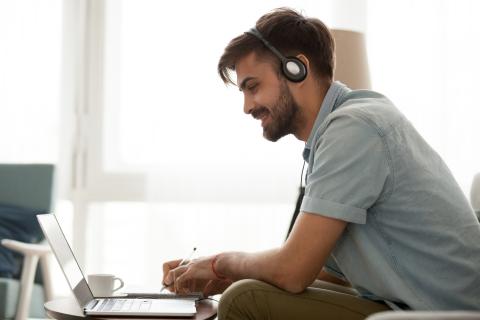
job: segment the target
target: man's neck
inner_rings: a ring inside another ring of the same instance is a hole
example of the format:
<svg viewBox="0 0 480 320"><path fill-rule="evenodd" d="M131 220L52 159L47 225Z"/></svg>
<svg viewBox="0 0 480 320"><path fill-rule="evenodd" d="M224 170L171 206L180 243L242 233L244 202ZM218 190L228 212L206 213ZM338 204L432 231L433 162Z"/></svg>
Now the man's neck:
<svg viewBox="0 0 480 320"><path fill-rule="evenodd" d="M331 85L332 81L324 81L320 82L313 82L305 88L306 91L301 103L302 109L302 117L303 119L302 124L294 135L298 139L305 142L307 141L314 126L317 116L320 111L323 101L327 92Z"/></svg>

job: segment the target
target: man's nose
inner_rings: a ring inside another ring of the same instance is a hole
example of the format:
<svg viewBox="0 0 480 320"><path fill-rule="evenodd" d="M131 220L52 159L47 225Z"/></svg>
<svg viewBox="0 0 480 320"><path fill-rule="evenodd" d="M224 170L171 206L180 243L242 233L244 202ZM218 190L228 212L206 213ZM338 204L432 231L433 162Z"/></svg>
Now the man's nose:
<svg viewBox="0 0 480 320"><path fill-rule="evenodd" d="M248 99L246 96L244 99L244 113L248 115L248 114L252 114L251 113L254 108L254 104L252 99Z"/></svg>

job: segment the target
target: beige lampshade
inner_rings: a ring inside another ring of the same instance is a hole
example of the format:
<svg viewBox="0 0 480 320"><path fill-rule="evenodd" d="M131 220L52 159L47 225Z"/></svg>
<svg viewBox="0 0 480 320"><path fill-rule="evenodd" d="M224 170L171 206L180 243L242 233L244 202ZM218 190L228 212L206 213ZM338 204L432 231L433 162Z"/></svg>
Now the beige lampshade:
<svg viewBox="0 0 480 320"><path fill-rule="evenodd" d="M364 34L355 31L332 29L331 31L335 40L336 61L336 65L334 73L334 79L343 83L353 89L371 89L367 55L366 51L365 38Z"/></svg>

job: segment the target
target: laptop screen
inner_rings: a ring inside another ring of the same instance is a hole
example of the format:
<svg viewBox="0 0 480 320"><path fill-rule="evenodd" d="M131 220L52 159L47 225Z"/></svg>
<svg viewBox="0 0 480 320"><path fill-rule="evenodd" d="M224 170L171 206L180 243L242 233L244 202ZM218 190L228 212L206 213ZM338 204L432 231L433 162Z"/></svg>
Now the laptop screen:
<svg viewBox="0 0 480 320"><path fill-rule="evenodd" d="M36 215L44 234L50 245L73 293L79 304L83 307L90 301L94 299L93 295L75 258L73 252L66 239L57 219L54 214L40 214L42 215Z"/></svg>

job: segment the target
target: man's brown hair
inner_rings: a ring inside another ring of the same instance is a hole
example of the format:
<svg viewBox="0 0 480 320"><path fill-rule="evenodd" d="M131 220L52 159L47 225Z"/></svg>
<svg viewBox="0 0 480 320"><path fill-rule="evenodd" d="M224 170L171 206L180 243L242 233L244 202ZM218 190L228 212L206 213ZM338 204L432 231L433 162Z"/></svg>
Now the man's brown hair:
<svg viewBox="0 0 480 320"><path fill-rule="evenodd" d="M308 18L290 8L278 8L260 17L256 23L256 27L265 39L285 56L295 56L299 54L303 54L309 59L311 68L314 74L319 78L323 78L332 79L335 64L334 41L332 34L323 22L315 18ZM235 83L231 78L230 71L235 71L235 65L239 60L254 51L260 57L264 57L273 61L279 61L277 57L258 39L254 36L250 34L245 33L230 41L219 61L218 66L218 72L224 83L230 83L235 85ZM278 71L280 74L280 62L278 62Z"/></svg>

